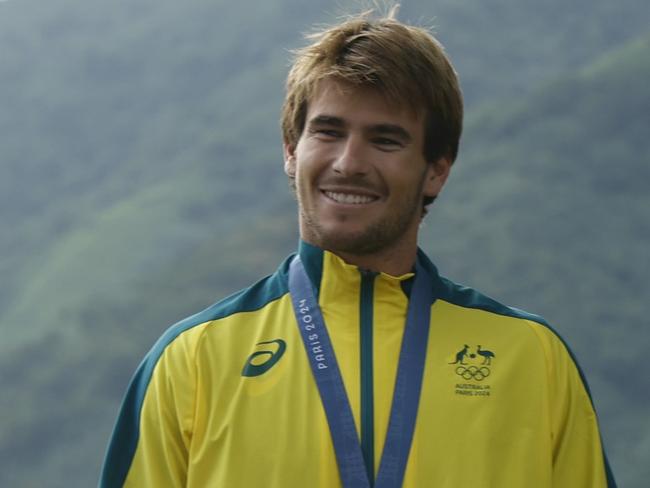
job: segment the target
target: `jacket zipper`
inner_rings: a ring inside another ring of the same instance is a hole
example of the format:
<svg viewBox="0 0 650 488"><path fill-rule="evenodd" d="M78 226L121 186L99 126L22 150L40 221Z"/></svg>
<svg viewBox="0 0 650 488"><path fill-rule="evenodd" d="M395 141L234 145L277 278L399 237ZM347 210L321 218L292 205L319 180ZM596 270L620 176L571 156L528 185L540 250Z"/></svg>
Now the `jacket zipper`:
<svg viewBox="0 0 650 488"><path fill-rule="evenodd" d="M374 281L377 273L371 271L361 270L360 315L360 383L361 387L360 396L361 420L361 446L370 486L374 486L374 395L373 372L373 319Z"/></svg>

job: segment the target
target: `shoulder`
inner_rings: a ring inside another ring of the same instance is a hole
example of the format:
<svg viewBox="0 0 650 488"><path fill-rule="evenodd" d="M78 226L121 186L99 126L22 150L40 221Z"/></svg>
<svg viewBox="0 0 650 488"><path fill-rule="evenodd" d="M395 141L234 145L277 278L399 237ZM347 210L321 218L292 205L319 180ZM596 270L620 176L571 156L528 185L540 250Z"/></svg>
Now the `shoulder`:
<svg viewBox="0 0 650 488"><path fill-rule="evenodd" d="M536 342L545 349L564 350L575 363L575 358L564 339L560 335L543 317L514 307L508 306L473 288L460 284L440 275L435 265L422 250L418 250L418 260L424 268L434 278L433 298L440 308L444 308L448 316L461 324L488 330L500 329L511 339L522 339L526 337Z"/></svg>
<svg viewBox="0 0 650 488"><path fill-rule="evenodd" d="M231 295L215 303L204 310L180 321L168 328L149 352L149 356L159 357L166 348L180 339L194 342L203 332L207 328L225 319L241 313L252 312L263 309L289 292L287 278L289 257L281 265L276 272L263 278L254 284Z"/></svg>
<svg viewBox="0 0 650 488"><path fill-rule="evenodd" d="M537 350L548 368L549 374L555 375L561 372L574 371L580 379L586 392L590 396L589 389L585 376L573 352L566 341L555 328L550 325L543 317L514 307L508 306L472 288L458 284L441 276L436 298L454 311L448 312L456 316L470 316L469 321L477 327L489 330L504 339L511 348L515 346L528 351Z"/></svg>
<svg viewBox="0 0 650 488"><path fill-rule="evenodd" d="M540 316L512 307L507 306L473 288L460 284L440 275L437 268L424 252L419 248L418 253L418 260L421 265L433 278L433 293L435 301L442 301L464 310L481 312L499 317L508 318L531 322L549 328L547 321Z"/></svg>
<svg viewBox="0 0 650 488"><path fill-rule="evenodd" d="M183 384L188 383L186 379L192 377L197 352L206 331L211 330L221 322L238 314L260 310L277 300L288 292L286 275L288 267L286 260L275 273L262 279L253 285L218 302L198 313L178 322L167 329L144 357L132 379L129 391L138 397L133 399L136 404L141 404L145 393L154 375L167 378L180 378Z"/></svg>
<svg viewBox="0 0 650 488"><path fill-rule="evenodd" d="M455 314L471 316L471 321L476 323L480 326L502 328L509 331L519 337L526 335L531 338L536 337L545 347L547 343L558 343L568 349L564 340L556 330L541 316L504 304L473 288L453 282L447 278L440 277L436 294L437 301L444 303L453 310Z"/></svg>
<svg viewBox="0 0 650 488"><path fill-rule="evenodd" d="M482 311L499 316L523 320L530 321L550 329L548 322L541 316L513 307L505 305L473 288L456 283L444 277L440 277L439 286L437 291L438 299L443 300L459 307Z"/></svg>

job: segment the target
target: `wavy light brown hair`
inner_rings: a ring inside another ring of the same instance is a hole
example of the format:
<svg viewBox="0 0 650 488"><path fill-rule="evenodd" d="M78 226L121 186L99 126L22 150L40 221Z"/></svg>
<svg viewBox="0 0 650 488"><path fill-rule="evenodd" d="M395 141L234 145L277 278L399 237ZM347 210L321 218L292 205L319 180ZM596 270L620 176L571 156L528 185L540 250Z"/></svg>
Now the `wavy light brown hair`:
<svg viewBox="0 0 650 488"><path fill-rule="evenodd" d="M334 78L354 85L375 87L392 103L405 104L418 114L424 113L425 127L424 155L427 161L434 162L445 156L452 163L456 159L462 129L463 103L457 76L441 44L425 29L403 24L394 18L397 9L393 8L384 18L373 19L370 11L348 19L340 24L307 36L313 43L297 51L286 82L286 96L282 110L281 123L284 142L290 146L296 146L304 128L308 104L320 80ZM425 207L433 200L424 200Z"/></svg>

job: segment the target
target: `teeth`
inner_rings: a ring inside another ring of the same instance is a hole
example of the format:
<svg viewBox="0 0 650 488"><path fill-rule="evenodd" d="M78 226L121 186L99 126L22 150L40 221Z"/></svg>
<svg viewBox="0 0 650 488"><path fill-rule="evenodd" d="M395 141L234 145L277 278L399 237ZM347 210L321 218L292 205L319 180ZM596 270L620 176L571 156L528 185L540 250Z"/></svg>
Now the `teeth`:
<svg viewBox="0 0 650 488"><path fill-rule="evenodd" d="M348 204L363 204L370 203L376 199L373 197L363 195L342 193L327 191L324 193L331 199L339 203Z"/></svg>

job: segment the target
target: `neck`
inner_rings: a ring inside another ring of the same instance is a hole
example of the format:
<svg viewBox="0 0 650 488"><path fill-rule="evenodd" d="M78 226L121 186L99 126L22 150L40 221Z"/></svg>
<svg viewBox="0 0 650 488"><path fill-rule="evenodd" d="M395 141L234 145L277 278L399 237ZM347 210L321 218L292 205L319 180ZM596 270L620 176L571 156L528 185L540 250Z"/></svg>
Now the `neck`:
<svg viewBox="0 0 650 488"><path fill-rule="evenodd" d="M347 263L369 271L385 273L394 276L399 276L411 272L415 263L417 252L417 245L415 244L406 249L388 249L369 254L357 254L338 250L325 247L324 249L336 255L342 259ZM309 243L318 247L323 247L313 243Z"/></svg>

